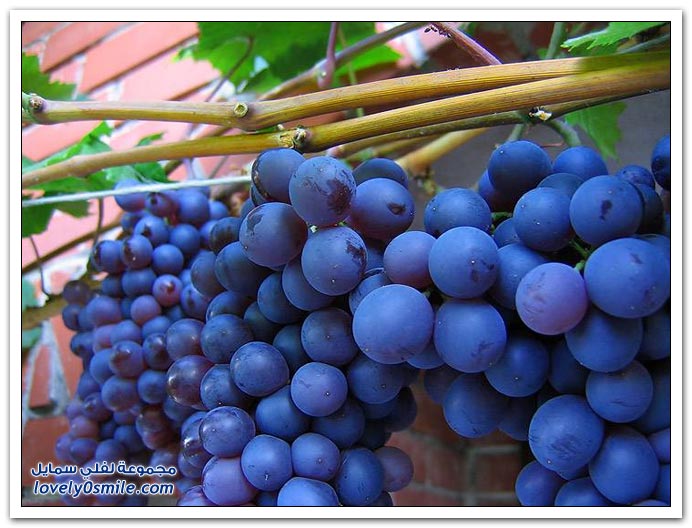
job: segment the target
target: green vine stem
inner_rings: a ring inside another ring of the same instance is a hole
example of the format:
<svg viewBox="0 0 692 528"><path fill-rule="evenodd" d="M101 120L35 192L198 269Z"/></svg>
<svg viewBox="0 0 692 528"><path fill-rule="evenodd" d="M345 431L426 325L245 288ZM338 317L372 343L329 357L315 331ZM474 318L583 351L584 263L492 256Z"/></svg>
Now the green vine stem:
<svg viewBox="0 0 692 528"><path fill-rule="evenodd" d="M581 140L576 130L569 124L565 121L560 119L545 121L545 125L556 131L563 139L568 147L572 147L581 145Z"/></svg>
<svg viewBox="0 0 692 528"><path fill-rule="evenodd" d="M258 152L273 147L293 147L306 152L318 152L339 144L393 132L399 132L419 127L535 106L569 102L600 97L621 98L667 88L670 84L670 63L666 58L655 61L635 64L599 71L582 73L510 86L418 104L339 122L262 134L247 134L185 141L159 145L150 145L117 152L109 152L77 157L27 173L22 176L22 189L69 176L82 177L107 167L160 160ZM491 66L486 68L501 68L505 66Z"/></svg>
<svg viewBox="0 0 692 528"><path fill-rule="evenodd" d="M616 67L635 66L643 68L670 56L665 53L636 54L562 59L480 67L431 73L377 81L274 100L249 102L195 103L175 101L146 102L74 101L51 101L34 94L22 94L22 107L34 123L47 124L86 120L141 120L174 121L225 126L249 130L260 130L284 122L298 120L318 115L376 105L399 104L424 99L444 97L587 72L597 72Z"/></svg>
<svg viewBox="0 0 692 528"><path fill-rule="evenodd" d="M573 248L582 258L584 261L588 259L590 255L590 251L583 247L580 243L575 240L571 240L573 241L570 241L569 246Z"/></svg>

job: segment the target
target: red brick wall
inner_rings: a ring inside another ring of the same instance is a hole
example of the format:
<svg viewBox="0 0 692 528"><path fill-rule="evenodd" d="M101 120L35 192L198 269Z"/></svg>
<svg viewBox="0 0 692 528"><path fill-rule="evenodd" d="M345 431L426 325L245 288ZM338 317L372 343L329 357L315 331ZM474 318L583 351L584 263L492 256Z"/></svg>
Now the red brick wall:
<svg viewBox="0 0 692 528"><path fill-rule="evenodd" d="M119 22L28 22L22 26L22 46L25 51L39 54L42 68L60 81L76 83L80 93L102 100L204 99L217 74L207 63L196 63L191 60L171 61L177 48L194 38L197 32L195 23ZM394 434L390 443L407 451L413 459L415 468L414 480L408 488L393 495L396 505L489 506L517 504L513 492L514 480L522 464L522 445L499 433L478 441L467 441L456 436L446 425L440 409L417 384L415 392L419 408L418 417L411 430ZM63 327L58 317L51 320L60 352L57 357L51 357L47 346L23 368L24 389L29 389L28 406L35 409L49 409L45 417L30 413L23 432L22 453L22 486L30 484L29 469L39 461L54 461L53 446L55 438L67 430L66 418L50 415L51 394L58 390L63 371L68 393L74 394L81 364L69 351L70 332ZM69 145L95 126L95 122L42 126L28 126L23 129L22 153L34 159L41 159ZM35 237L40 252L44 254L80 234L93 230L96 221L94 216L80 221L58 213L52 220L49 232ZM110 144L117 149L132 146L144 135L163 131L167 142L185 137L187 125L164 123L119 124ZM66 261L51 274L52 286L58 293L67 279L78 270L80 258L85 258L89 243L77 248L76 262ZM22 265L34 260L34 254L27 241L22 241ZM111 200L106 200L106 222L115 217L117 211ZM203 170L209 170L217 164L218 158L202 161ZM35 504L30 498L24 504ZM436 38L431 33L426 39Z"/></svg>

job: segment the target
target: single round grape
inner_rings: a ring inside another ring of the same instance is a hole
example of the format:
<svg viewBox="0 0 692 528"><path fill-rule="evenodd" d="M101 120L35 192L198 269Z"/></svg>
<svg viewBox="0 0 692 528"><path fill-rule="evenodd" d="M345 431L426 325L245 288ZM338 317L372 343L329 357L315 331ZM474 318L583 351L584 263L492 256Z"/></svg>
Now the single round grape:
<svg viewBox="0 0 692 528"><path fill-rule="evenodd" d="M229 363L232 356L239 348L249 342L254 341L254 337L249 325L241 318L235 315L229 314L221 314L205 323L199 336L199 342L203 354L209 359L215 363Z"/></svg>
<svg viewBox="0 0 692 528"><path fill-rule="evenodd" d="M458 371L470 373L482 372L496 363L505 350L507 332L502 318L496 309L482 299L466 300L450 299L442 304L435 317L434 343L438 353L445 363Z"/></svg>
<svg viewBox="0 0 692 528"><path fill-rule="evenodd" d="M365 355L376 361L389 364L402 363L425 349L432 335L434 319L433 311L427 298L416 289L404 285L392 284L375 289L362 300L353 317L353 335L356 342Z"/></svg>
<svg viewBox="0 0 692 528"><path fill-rule="evenodd" d="M515 300L517 312L525 325L535 332L545 335L557 335L568 331L576 326L583 318L588 307L588 300L584 281L579 273L573 268L565 264L554 262L550 262L536 266L523 276L517 287Z"/></svg>
<svg viewBox="0 0 692 528"><path fill-rule="evenodd" d="M309 430L311 420L309 416L301 411L292 400L290 386L285 386L272 394L261 399L258 404L255 411L255 419L258 432L278 437L290 442Z"/></svg>
<svg viewBox="0 0 692 528"><path fill-rule="evenodd" d="M139 325L143 325L155 317L161 314L161 306L157 301L153 295L143 295L136 298L131 305L130 312L132 320Z"/></svg>
<svg viewBox="0 0 692 528"><path fill-rule="evenodd" d="M568 394L584 394L586 382L590 371L576 360L570 351L564 338L562 338L551 347L550 364L550 368L548 376L548 380L553 388L561 393Z"/></svg>
<svg viewBox="0 0 692 528"><path fill-rule="evenodd" d="M206 318L207 322L218 315L225 314L230 314L242 317L249 306L253 302L253 298L231 291L224 291L216 296L211 300L207 309Z"/></svg>
<svg viewBox="0 0 692 528"><path fill-rule="evenodd" d="M171 321L168 317L163 315L159 315L146 322L142 327L142 337L146 339L150 335L158 333L165 333L170 326ZM180 317L182 318L182 314Z"/></svg>
<svg viewBox="0 0 692 528"><path fill-rule="evenodd" d="M573 235L569 214L570 198L560 190L543 187L539 187L524 194L518 201L514 209L514 226L518 236L525 245L538 251L551 252L557 251L567 246Z"/></svg>
<svg viewBox="0 0 692 528"><path fill-rule="evenodd" d="M384 483L384 470L380 461L372 451L364 448L356 448L343 451L341 465L334 481L334 487L341 503L346 506L366 506L374 502L382 494Z"/></svg>
<svg viewBox="0 0 692 528"><path fill-rule="evenodd" d="M226 289L250 297L256 297L257 292L262 281L271 273L270 269L257 265L247 258L240 242L233 242L222 249L217 256L215 267L215 273L218 280Z"/></svg>
<svg viewBox="0 0 692 528"><path fill-rule="evenodd" d="M363 162L356 167L353 172L353 176L357 185L362 183L367 180L378 178L386 178L397 182L408 189L408 177L403 168L394 161L386 158L372 158Z"/></svg>
<svg viewBox="0 0 692 528"><path fill-rule="evenodd" d="M347 293L356 287L363 277L366 263L366 249L362 238L352 229L345 227L333 227L320 229L309 237L304 247L301 258L302 269L306 279L311 286L321 293L334 296Z"/></svg>
<svg viewBox="0 0 692 528"><path fill-rule="evenodd" d="M247 412L237 407L223 406L211 410L202 420L199 426L199 433L204 449L213 455L224 457L232 457L240 455L246 445L255 435L255 423Z"/></svg>
<svg viewBox="0 0 692 528"><path fill-rule="evenodd" d="M633 185L621 179L610 176L597 176L590 179L580 186L572 197L569 208L572 226L577 235L585 241L592 245L597 246L618 238L630 236L636 233L642 219L643 207L639 194Z"/></svg>
<svg viewBox="0 0 692 528"><path fill-rule="evenodd" d="M167 376L166 372L149 369L143 372L137 380L137 390L140 397L145 403L152 404L158 404L163 403L167 395L166 388Z"/></svg>
<svg viewBox="0 0 692 528"><path fill-rule="evenodd" d="M387 492L393 492L401 490L407 486L413 478L414 474L414 468L413 463L409 455L397 447L390 446L386 446L376 450L375 454L382 465L384 472L383 489Z"/></svg>
<svg viewBox="0 0 692 528"><path fill-rule="evenodd" d="M275 336L282 327L278 324L271 321L264 316L260 310L257 302L256 301L249 305L244 314L243 318L249 325L256 340L263 341L267 343L272 342Z"/></svg>
<svg viewBox="0 0 692 528"><path fill-rule="evenodd" d="M425 231L434 237L438 237L450 229L457 227L474 227L485 232L489 231L493 219L488 205L478 193L469 189L461 188L451 188L443 191L434 196L428 203L425 209L424 216Z"/></svg>
<svg viewBox="0 0 692 528"><path fill-rule="evenodd" d="M163 275L168 274L176 276L181 272L184 266L185 258L182 252L178 247L171 244L162 244L154 249L152 255L152 269L159 275Z"/></svg>
<svg viewBox="0 0 692 528"><path fill-rule="evenodd" d="M267 343L256 341L251 341L238 348L231 358L230 363L230 370L232 379L243 392L256 397L269 395L283 386L287 383L289 376L287 363L279 351Z"/></svg>
<svg viewBox="0 0 692 528"><path fill-rule="evenodd" d="M182 507L207 506L215 506L215 503L208 499L204 493L201 485L197 485L191 487L182 493L175 506Z"/></svg>
<svg viewBox="0 0 692 528"><path fill-rule="evenodd" d="M663 226L664 216L664 204L659 194L651 187L641 184L634 184L634 186L640 196L643 208L642 217L637 232L646 234L659 232Z"/></svg>
<svg viewBox="0 0 692 528"><path fill-rule="evenodd" d="M541 341L530 336L516 334L509 337L506 344L505 350L496 363L484 371L486 377L492 386L501 393L513 397L521 397L528 396L537 392L547 380L549 368L549 355L548 351Z"/></svg>
<svg viewBox="0 0 692 528"><path fill-rule="evenodd" d="M301 329L301 340L304 351L312 360L336 366L347 365L355 356L360 351L353 337L352 326L352 317L347 313L339 308L331 307L312 312L304 320Z"/></svg>
<svg viewBox="0 0 692 528"><path fill-rule="evenodd" d="M348 222L362 235L374 239L388 241L407 230L413 220L415 209L414 198L406 188L390 179L382 178L371 179L359 184L352 200Z"/></svg>
<svg viewBox="0 0 692 528"><path fill-rule="evenodd" d="M508 397L496 391L487 381L485 377L479 374L461 374L451 384L447 390L443 402L443 410L445 419L451 428L462 437L475 438L486 435L496 429L503 418L510 401Z"/></svg>
<svg viewBox="0 0 692 528"><path fill-rule="evenodd" d="M444 294L461 299L469 299L479 297L491 287L497 276L498 268L497 246L488 234L474 227L455 227L442 234L434 243L429 253L429 267L430 275L434 283Z"/></svg>
<svg viewBox="0 0 692 528"><path fill-rule="evenodd" d="M277 502L277 506L339 506L339 499L334 489L328 484L318 480L301 477L294 477L287 481L278 493Z"/></svg>
<svg viewBox="0 0 692 528"><path fill-rule="evenodd" d="M285 296L290 303L301 310L311 311L326 307L333 302L334 297L320 292L311 286L304 275L300 257L297 257L286 265L281 275L281 283Z"/></svg>
<svg viewBox="0 0 692 528"><path fill-rule="evenodd" d="M294 325L286 325L277 333L273 340L272 345L282 354L288 365L291 376L299 368L303 365L311 361L310 357L306 353L303 347L301 337L301 325L296 324Z"/></svg>
<svg viewBox="0 0 692 528"><path fill-rule="evenodd" d="M133 192L128 194L118 195L115 196L115 200L118 205L123 211L134 212L142 210L145 206L146 193L138 192ZM142 184L139 180L132 178L127 178L118 181L114 187L116 190L139 186Z"/></svg>
<svg viewBox="0 0 692 528"><path fill-rule="evenodd" d="M593 371L589 374L586 385L586 397L592 409L603 418L611 422L620 423L630 422L640 417L647 409L653 399L653 382L646 368L640 362L633 361L622 370L606 373Z"/></svg>
<svg viewBox="0 0 692 528"><path fill-rule="evenodd" d="M302 310L292 304L287 298L282 285L282 272L275 272L267 277L260 286L257 293L257 301L259 309L266 318L275 323L280 324L290 324L299 322L305 314Z"/></svg>
<svg viewBox="0 0 692 528"><path fill-rule="evenodd" d="M202 473L202 485L205 496L216 505L223 506L235 506L244 504L253 499L258 491L246 478L241 468L241 457L229 458L214 457L206 464Z"/></svg>
<svg viewBox="0 0 692 528"><path fill-rule="evenodd" d="M439 367L443 365L444 361L438 353L436 349L433 341L431 341L424 350L420 353L407 360L408 364L416 368L423 370L427 370Z"/></svg>
<svg viewBox="0 0 692 528"><path fill-rule="evenodd" d="M668 464L671 462L671 434L670 427L668 427L659 431L649 434L648 440L661 463Z"/></svg>
<svg viewBox="0 0 692 528"><path fill-rule="evenodd" d="M562 485L555 498L555 506L567 507L572 506L613 506L614 504L605 497L598 491L589 477L583 477L568 481Z"/></svg>
<svg viewBox="0 0 692 528"><path fill-rule="evenodd" d="M371 450L375 450L384 446L391 436L391 433L388 432L383 422L379 420L367 420L364 429L363 434L356 444L367 448Z"/></svg>
<svg viewBox="0 0 692 528"><path fill-rule="evenodd" d="M340 465L341 459L339 448L327 437L317 433L311 432L302 435L295 439L291 446L291 455L294 474L298 476L328 482L334 478Z"/></svg>
<svg viewBox="0 0 692 528"><path fill-rule="evenodd" d="M253 401L251 397L241 391L233 381L230 374L230 366L227 364L216 364L205 373L200 385L200 396L203 404L209 410L224 406L238 407L244 409L248 409Z"/></svg>
<svg viewBox="0 0 692 528"><path fill-rule="evenodd" d="M165 333L165 348L171 359L176 360L188 355L200 355L203 353L200 342L204 324L196 319L185 318L172 323Z"/></svg>
<svg viewBox="0 0 692 528"><path fill-rule="evenodd" d="M626 165L618 170L615 174L615 176L620 178L633 184L640 184L645 185L653 189L655 188L655 180L653 175L650 170L642 166L636 165Z"/></svg>
<svg viewBox="0 0 692 528"><path fill-rule="evenodd" d="M498 425L498 429L514 440L525 442L528 440L528 434L530 422L537 407L537 398L533 395L531 396L511 399L504 417Z"/></svg>
<svg viewBox="0 0 692 528"><path fill-rule="evenodd" d="M493 239L498 247L501 248L510 244L522 243L516 231L514 221L511 217L501 222L495 229L493 233Z"/></svg>
<svg viewBox="0 0 692 528"><path fill-rule="evenodd" d="M557 473L546 468L538 462L534 460L523 467L517 477L515 485L515 490L519 503L523 506L551 506L554 504L556 495L565 482Z"/></svg>
<svg viewBox="0 0 692 528"><path fill-rule="evenodd" d="M80 280L70 280L63 288L62 295L66 302L70 304L86 305L92 296L92 292L89 286L84 282Z"/></svg>
<svg viewBox="0 0 692 528"><path fill-rule="evenodd" d="M354 314L362 299L369 293L375 289L392 283L382 267L367 270L361 281L349 294L349 308L352 314Z"/></svg>
<svg viewBox="0 0 692 528"><path fill-rule="evenodd" d="M320 434L328 438L335 443L338 448L343 449L350 448L357 442L364 432L365 424L365 418L364 413L360 405L354 400L349 398L345 402L338 410L327 416L313 418L312 431Z"/></svg>
<svg viewBox="0 0 692 528"><path fill-rule="evenodd" d="M583 319L577 326L565 334L567 345L574 358L581 364L588 369L600 372L612 372L622 369L635 358L641 344L643 331L641 319L624 319L611 316L592 305Z"/></svg>
<svg viewBox="0 0 692 528"><path fill-rule="evenodd" d="M543 187L553 188L561 191L567 195L570 199L585 180L584 177L569 173L562 172L564 173L554 173L547 176L538 184L537 188L545 188Z"/></svg>
<svg viewBox="0 0 692 528"><path fill-rule="evenodd" d="M297 214L309 224L319 226L327 226L337 224L348 216L353 198L356 192L356 184L351 171L344 163L336 159L324 156L317 156L305 161L298 166L291 177L289 183L289 193L290 201Z"/></svg>
<svg viewBox="0 0 692 528"><path fill-rule="evenodd" d="M141 235L132 235L123 241L121 245L121 259L124 265L130 269L139 269L148 266L152 259L153 247L149 239Z"/></svg>
<svg viewBox="0 0 692 528"><path fill-rule="evenodd" d="M662 464L660 467L659 476L653 496L665 504L671 504L671 469L670 464Z"/></svg>
<svg viewBox="0 0 692 528"><path fill-rule="evenodd" d="M152 215L145 215L140 219L139 219L134 227L133 234L137 235L141 235L148 238L154 248L160 245L167 243L170 235L169 230L169 225L162 219Z"/></svg>
<svg viewBox="0 0 692 528"><path fill-rule="evenodd" d="M238 241L240 228L242 221L240 218L234 217L227 217L218 220L213 226L209 235L209 247L216 255L226 246L231 243Z"/></svg>
<svg viewBox="0 0 692 528"><path fill-rule="evenodd" d="M142 347L138 343L131 341L121 341L112 346L109 362L109 366L116 376L127 378L137 378L146 368Z"/></svg>
<svg viewBox="0 0 692 528"><path fill-rule="evenodd" d="M491 211L511 211L513 208L517 198L511 198L499 192L491 183L487 169L482 174L478 182L478 194L482 197L489 207Z"/></svg>
<svg viewBox="0 0 692 528"><path fill-rule="evenodd" d="M116 462L116 463L120 460L124 460L127 455L127 450L123 444L113 438L100 441L94 453L94 459L99 461Z"/></svg>
<svg viewBox="0 0 692 528"><path fill-rule="evenodd" d="M190 224L182 223L173 227L170 232L169 242L180 250L185 257L189 258L195 255L199 250L201 246L201 239L197 228Z"/></svg>
<svg viewBox="0 0 692 528"><path fill-rule="evenodd" d="M162 192L149 192L146 197L145 204L147 211L151 214L162 218L172 216L177 210L178 206L177 195L175 192L164 191Z"/></svg>
<svg viewBox="0 0 692 528"><path fill-rule="evenodd" d="M218 281L215 274L215 264L216 258L215 254L210 251L204 251L196 257L190 269L190 276L192 285L201 293L207 297L212 298L224 291L224 287Z"/></svg>
<svg viewBox="0 0 692 528"><path fill-rule="evenodd" d="M176 360L167 371L167 392L177 403L198 409L203 409L204 407L200 397L200 387L202 379L207 372L214 364L203 356L197 355L188 355Z"/></svg>
<svg viewBox="0 0 692 528"><path fill-rule="evenodd" d="M257 207L248 214L241 225L239 233L239 240L248 258L257 265L269 267L275 267L284 265L294 258L299 255L307 239L308 233L305 223L296 213L292 206L278 202L270 202Z"/></svg>
<svg viewBox="0 0 692 528"><path fill-rule="evenodd" d="M539 406L531 421L529 429L529 446L536 459L545 467L554 471L568 471L577 469L590 461L599 450L604 437L604 422L590 408L585 398L575 395L562 395L553 398Z"/></svg>
<svg viewBox="0 0 692 528"><path fill-rule="evenodd" d="M407 231L394 238L388 245L384 254L383 263L386 274L393 283L404 284L416 288L422 289L432 284L428 264L429 255L432 247L435 242L435 238L427 233L420 231Z"/></svg>
<svg viewBox="0 0 692 528"><path fill-rule="evenodd" d="M122 411L128 409L139 401L139 397L137 391L137 385L135 380L119 377L114 375L104 382L101 392L103 402L106 407L112 411Z"/></svg>
<svg viewBox="0 0 692 528"><path fill-rule="evenodd" d="M312 417L327 416L337 411L345 403L348 389L346 378L338 368L319 362L310 362L299 368L295 373L291 381L290 388L291 397L296 406L304 413Z"/></svg>
<svg viewBox="0 0 692 528"><path fill-rule="evenodd" d="M278 490L292 477L293 473L291 458L291 449L289 444L283 440L269 435L261 434L251 439L244 448L241 457L241 466L244 474L250 483L258 489L265 491L273 491Z"/></svg>
<svg viewBox="0 0 692 528"><path fill-rule="evenodd" d="M589 258L584 269L584 279L589 297L594 304L607 313L616 317L637 318L648 316L660 309L670 296L670 268L667 264L664 254L655 245L633 238L622 238L605 244L594 251Z"/></svg>
<svg viewBox="0 0 692 528"><path fill-rule="evenodd" d="M152 269L148 267L143 269L125 271L122 276L122 285L125 295L132 298L142 295L151 294L154 283L156 279L156 275Z"/></svg>
<svg viewBox="0 0 692 528"><path fill-rule="evenodd" d="M670 134L666 134L660 139L655 146L652 153L651 164L651 169L657 183L665 190L670 190L670 162L671 158L670 149Z"/></svg>
<svg viewBox="0 0 692 528"><path fill-rule="evenodd" d="M596 488L608 499L618 504L631 504L649 498L655 490L659 474L659 464L655 453L649 443L643 435L629 426L619 425L610 428L604 439L600 449L589 465L589 474Z"/></svg>
<svg viewBox="0 0 692 528"><path fill-rule="evenodd" d="M403 370L400 365L384 364L373 360L363 354L358 354L354 360L348 365L346 372L349 388L352 394L361 401L370 404L380 404L391 401L395 398L403 386Z"/></svg>
<svg viewBox="0 0 692 528"><path fill-rule="evenodd" d="M152 293L159 305L166 307L177 305L180 301L181 294L183 289L183 282L177 277L170 274L164 274L157 277L152 286Z"/></svg>
<svg viewBox="0 0 692 528"><path fill-rule="evenodd" d="M178 209L176 215L179 222L194 225L192 226L199 227L209 220L210 215L208 198L202 189L183 189L178 191L176 196L178 204Z"/></svg>
<svg viewBox="0 0 692 528"><path fill-rule="evenodd" d="M252 182L260 194L267 200L290 203L289 190L289 184L291 177L296 170L306 159L295 150L286 148L267 149L260 153L253 163L251 171Z"/></svg>
<svg viewBox="0 0 692 528"><path fill-rule="evenodd" d="M647 364L650 373L654 384L654 391L652 401L643 415L630 424L644 434L649 434L667 428L671 426L671 383L670 364L668 360L663 360Z"/></svg>
<svg viewBox="0 0 692 528"><path fill-rule="evenodd" d="M565 172L575 174L582 177L587 180L593 177L608 174L608 170L606 165L602 158L594 149L584 146L576 146L567 149L560 153L553 162L553 173Z"/></svg>
<svg viewBox="0 0 692 528"><path fill-rule="evenodd" d="M118 323L122 318L119 304L117 300L103 295L99 295L91 299L85 308L87 317L92 324L96 327L106 325L113 323Z"/></svg>
<svg viewBox="0 0 692 528"><path fill-rule="evenodd" d="M141 327L131 320L126 319L121 321L114 326L111 331L111 342L114 343L125 340L133 341L138 343L142 343L142 336Z"/></svg>
<svg viewBox="0 0 692 528"><path fill-rule="evenodd" d="M497 277L488 291L493 300L502 306L512 310L516 309L516 294L519 283L528 272L540 265L549 262L546 257L520 243L510 243L499 248L497 252Z"/></svg>
<svg viewBox="0 0 692 528"><path fill-rule="evenodd" d="M492 154L488 162L487 170L491 184L498 192L509 197L517 198L534 187L544 178L553 171L551 165L551 160L544 150L533 142L521 140L506 143L497 148Z"/></svg>

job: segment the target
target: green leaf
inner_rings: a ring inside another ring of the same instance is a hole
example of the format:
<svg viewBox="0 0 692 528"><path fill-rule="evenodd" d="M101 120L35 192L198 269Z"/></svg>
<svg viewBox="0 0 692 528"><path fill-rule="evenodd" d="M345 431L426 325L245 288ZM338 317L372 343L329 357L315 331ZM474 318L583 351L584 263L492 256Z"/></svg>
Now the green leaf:
<svg viewBox="0 0 692 528"><path fill-rule="evenodd" d="M21 345L22 349L26 349L30 348L36 344L40 338L42 329L38 327L33 329L29 330L22 331L21 341Z"/></svg>
<svg viewBox="0 0 692 528"><path fill-rule="evenodd" d="M42 233L46 229L54 210L54 207L47 205L43 205L39 206L27 208L22 208L21 235L23 237L27 237L36 234ZM24 195L21 200L25 200Z"/></svg>
<svg viewBox="0 0 692 528"><path fill-rule="evenodd" d="M664 24L666 22L610 22L606 28L584 35L566 40L562 45L563 48L568 48L571 52L577 48L583 48L590 50L601 47L610 47L615 46L623 40L628 39L644 31Z"/></svg>
<svg viewBox="0 0 692 528"><path fill-rule="evenodd" d="M75 96L76 84L68 84L50 80L50 76L41 72L38 55L28 55L22 51L21 75L22 92L29 93L35 93L47 99L62 100L70 100Z"/></svg>
<svg viewBox="0 0 692 528"><path fill-rule="evenodd" d="M290 23L268 22L199 22L199 39L196 44L179 52L178 57L191 56L197 60L208 60L223 76L233 69L229 78L239 91L264 91L309 69L325 57L330 28L330 22L294 22ZM351 62L355 70L370 67L383 62L390 62L398 58L398 54L387 48L380 46ZM339 26L347 45L358 41L374 33L374 22L341 22Z"/></svg>
<svg viewBox="0 0 692 528"><path fill-rule="evenodd" d="M618 123L619 117L626 107L626 104L622 102L616 102L588 108L570 113L565 116L565 120L571 125L579 127L590 136L603 156L606 157L617 159L616 146L622 135Z"/></svg>
<svg viewBox="0 0 692 528"><path fill-rule="evenodd" d="M25 311L26 308L31 308L40 306L36 297L34 285L30 281L23 277L22 278L21 282L22 290L21 289L22 297L22 311Z"/></svg>

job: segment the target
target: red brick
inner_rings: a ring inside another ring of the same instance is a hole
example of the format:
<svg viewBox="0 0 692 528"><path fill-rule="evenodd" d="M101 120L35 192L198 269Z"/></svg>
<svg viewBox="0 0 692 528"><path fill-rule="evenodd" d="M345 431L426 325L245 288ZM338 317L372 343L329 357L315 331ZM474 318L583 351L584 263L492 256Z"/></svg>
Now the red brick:
<svg viewBox="0 0 692 528"><path fill-rule="evenodd" d="M461 491L465 489L467 485L466 472L466 463L464 454L440 445L428 445L426 452L426 467L427 483L439 487L454 491Z"/></svg>
<svg viewBox="0 0 692 528"><path fill-rule="evenodd" d="M22 153L31 159L37 161L57 152L81 139L84 135L97 126L98 122L92 121L82 121L84 122L62 123L54 125L34 126L24 131L22 137Z"/></svg>
<svg viewBox="0 0 692 528"><path fill-rule="evenodd" d="M172 52L162 56L147 64L142 66L130 74L122 78L123 88L121 100L175 100L188 94L215 79L220 75L208 62L196 62L190 59L178 61L173 60L176 53Z"/></svg>
<svg viewBox="0 0 692 528"><path fill-rule="evenodd" d="M112 38L89 50L86 55L86 66L84 76L80 85L80 90L86 92L155 57L197 34L197 24L193 22L143 22L128 28Z"/></svg>
<svg viewBox="0 0 692 528"><path fill-rule="evenodd" d="M77 58L57 68L51 72L50 77L51 81L58 81L63 83L78 84L80 76L81 76L83 67L83 59Z"/></svg>
<svg viewBox="0 0 692 528"><path fill-rule="evenodd" d="M33 484L34 478L29 471L36 467L39 461L45 463L50 462L59 463L56 458L54 452L55 441L59 436L68 431L69 427L67 418L63 416L58 417L37 419L29 420L26 424L22 438L22 448L21 452L22 462L22 486L29 486Z"/></svg>
<svg viewBox="0 0 692 528"><path fill-rule="evenodd" d="M516 478L522 467L520 451L516 453L510 454L484 455L476 454L475 467L475 491L479 492L492 491L513 491Z"/></svg>
<svg viewBox="0 0 692 528"><path fill-rule="evenodd" d="M432 490L410 484L410 486L392 494L393 501L395 506L463 506L463 500L438 493Z"/></svg>
<svg viewBox="0 0 692 528"><path fill-rule="evenodd" d="M26 22L22 24L21 32L22 34L22 47L24 47L34 42L34 41L44 37L50 33L59 26L63 22L51 22L38 21L34 22Z"/></svg>
<svg viewBox="0 0 692 528"><path fill-rule="evenodd" d="M76 388L83 369L83 365L82 360L73 353L70 348L70 341L74 335L73 331L66 328L62 322L61 318L58 317L50 319L59 345L60 359L64 375L65 382L70 395L76 394Z"/></svg>
<svg viewBox="0 0 692 528"><path fill-rule="evenodd" d="M44 71L49 70L68 59L72 56L84 50L115 30L127 24L126 22L118 22L102 21L100 22L74 22L59 30L52 34L48 40L45 53L43 59L42 67Z"/></svg>

